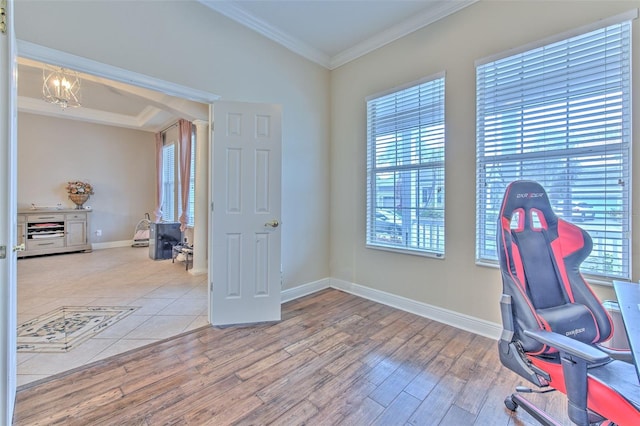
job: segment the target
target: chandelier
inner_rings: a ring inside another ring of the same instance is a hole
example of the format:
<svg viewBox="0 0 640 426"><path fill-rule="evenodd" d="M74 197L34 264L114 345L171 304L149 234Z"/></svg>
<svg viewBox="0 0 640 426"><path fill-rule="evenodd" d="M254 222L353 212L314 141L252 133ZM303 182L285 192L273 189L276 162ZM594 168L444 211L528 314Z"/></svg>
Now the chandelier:
<svg viewBox="0 0 640 426"><path fill-rule="evenodd" d="M79 76L77 72L63 68L46 65L43 68L43 83L42 94L45 101L58 105L64 109L68 107L81 107L80 84Z"/></svg>

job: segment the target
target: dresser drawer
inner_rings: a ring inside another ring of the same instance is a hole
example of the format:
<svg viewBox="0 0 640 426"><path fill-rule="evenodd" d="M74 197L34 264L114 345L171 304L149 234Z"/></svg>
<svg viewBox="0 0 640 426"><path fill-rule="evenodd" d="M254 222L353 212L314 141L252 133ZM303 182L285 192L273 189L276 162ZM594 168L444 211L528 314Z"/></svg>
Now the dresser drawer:
<svg viewBox="0 0 640 426"><path fill-rule="evenodd" d="M28 219L26 219L30 222L43 222L64 221L64 218L65 220L64 214L43 214L39 215L28 215Z"/></svg>
<svg viewBox="0 0 640 426"><path fill-rule="evenodd" d="M29 250L39 250L44 249L59 248L64 247L64 237L57 237L55 238L51 238L33 239L27 240L26 249Z"/></svg>
<svg viewBox="0 0 640 426"><path fill-rule="evenodd" d="M65 216L66 220L86 220L87 216L86 213L67 213Z"/></svg>

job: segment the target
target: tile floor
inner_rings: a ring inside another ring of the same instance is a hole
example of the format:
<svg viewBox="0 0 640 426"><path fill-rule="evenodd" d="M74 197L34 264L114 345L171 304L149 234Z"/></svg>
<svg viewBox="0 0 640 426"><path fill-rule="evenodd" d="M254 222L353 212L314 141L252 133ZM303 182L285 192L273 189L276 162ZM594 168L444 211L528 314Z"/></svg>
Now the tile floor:
<svg viewBox="0 0 640 426"><path fill-rule="evenodd" d="M94 251L90 253L77 253L18 259L18 324L63 306L87 306L94 305L113 306L124 305L141 307L133 313L67 353L18 353L18 385L24 385L117 354L173 336L208 324L207 313L207 275L194 276L185 271L184 263L149 259L147 248L122 247Z"/></svg>

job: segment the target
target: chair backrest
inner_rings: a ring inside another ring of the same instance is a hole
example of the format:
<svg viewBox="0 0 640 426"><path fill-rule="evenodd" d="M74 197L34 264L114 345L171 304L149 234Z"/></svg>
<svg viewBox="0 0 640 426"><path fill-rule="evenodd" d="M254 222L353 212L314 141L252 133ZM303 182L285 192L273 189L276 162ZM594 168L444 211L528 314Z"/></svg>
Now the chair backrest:
<svg viewBox="0 0 640 426"><path fill-rule="evenodd" d="M525 351L534 354L551 353L553 350L523 335L522 330L547 330L557 332L590 344L598 343L610 339L613 330L611 318L582 276L579 270L581 264L591 251L592 243L589 234L582 229L558 217L553 211L546 192L539 183L532 181L514 181L506 189L498 221L497 245L503 284L503 293L511 296L514 321L514 338L519 341Z"/></svg>

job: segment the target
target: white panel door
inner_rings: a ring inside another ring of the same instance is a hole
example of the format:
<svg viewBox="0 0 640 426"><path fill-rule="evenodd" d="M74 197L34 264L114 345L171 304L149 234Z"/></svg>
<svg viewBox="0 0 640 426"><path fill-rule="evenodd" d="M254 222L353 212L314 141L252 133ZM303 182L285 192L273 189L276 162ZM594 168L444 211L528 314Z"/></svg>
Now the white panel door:
<svg viewBox="0 0 640 426"><path fill-rule="evenodd" d="M16 255L13 249L16 244L17 216L15 188L17 175L16 108L15 53L15 38L13 28L13 0L0 1L3 8L2 15L4 25L0 24L3 31L0 31L0 196L2 207L0 211L0 325L0 364L1 398L0 405L1 414L0 424L11 424L15 400L16 384Z"/></svg>
<svg viewBox="0 0 640 426"><path fill-rule="evenodd" d="M281 288L280 272L281 256L280 250L281 240L280 222L281 206L281 108L277 105L242 103L236 102L216 102L213 106L212 170L211 177L212 216L210 238L209 278L212 287L210 320L213 325L226 325L280 320Z"/></svg>

